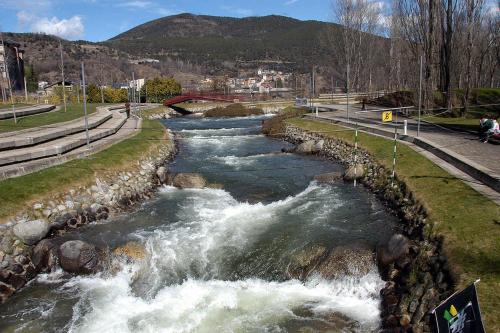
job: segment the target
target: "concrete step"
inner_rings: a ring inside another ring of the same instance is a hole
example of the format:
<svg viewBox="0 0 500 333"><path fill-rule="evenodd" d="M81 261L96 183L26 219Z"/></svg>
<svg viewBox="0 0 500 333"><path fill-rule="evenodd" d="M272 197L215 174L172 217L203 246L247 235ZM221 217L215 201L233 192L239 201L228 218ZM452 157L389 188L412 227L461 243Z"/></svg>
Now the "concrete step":
<svg viewBox="0 0 500 333"><path fill-rule="evenodd" d="M46 105L41 105L29 106L25 107L15 108L15 113L16 117L20 117L32 115L51 111L55 109L57 107L54 105ZM5 108L0 111L0 120L9 119L14 118L14 113L12 109L13 108Z"/></svg>
<svg viewBox="0 0 500 333"><path fill-rule="evenodd" d="M10 150L0 152L0 165L6 165L53 156L60 155L79 147L86 145L87 141L85 131L76 133L30 147L21 148ZM111 119L105 122L89 131L89 141L93 142L114 134L124 125L127 120L122 114L114 113Z"/></svg>
<svg viewBox="0 0 500 333"><path fill-rule="evenodd" d="M73 121L57 124L50 125L24 130L14 132L2 133L0 136L0 150L6 150L35 145L44 142L77 133L85 130L85 125L83 117ZM112 114L107 109L102 109L88 117L89 130L95 128L112 118Z"/></svg>

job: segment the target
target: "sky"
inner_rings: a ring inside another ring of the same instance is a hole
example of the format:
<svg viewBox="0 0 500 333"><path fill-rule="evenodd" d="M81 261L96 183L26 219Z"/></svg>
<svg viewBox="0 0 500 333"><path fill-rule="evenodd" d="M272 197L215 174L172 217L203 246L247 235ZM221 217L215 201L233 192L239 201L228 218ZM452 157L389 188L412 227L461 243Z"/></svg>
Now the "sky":
<svg viewBox="0 0 500 333"><path fill-rule="evenodd" d="M93 41L103 41L140 24L162 17L187 12L197 14L237 17L260 16L274 14L288 16L304 20L313 19L323 21L331 21L332 17L330 0L198 0L0 0L0 31L15 32L40 32L57 35L70 40L82 39Z"/></svg>
<svg viewBox="0 0 500 333"><path fill-rule="evenodd" d="M15 32L38 32L56 35L71 40L83 39L96 42L106 40L143 23L166 16L184 13L237 17L261 16L274 14L288 16L303 20L333 21L332 0L0 0L0 31ZM382 12L387 13L390 8L390 0L370 0L382 8ZM498 6L495 0L486 0L486 8L498 15Z"/></svg>

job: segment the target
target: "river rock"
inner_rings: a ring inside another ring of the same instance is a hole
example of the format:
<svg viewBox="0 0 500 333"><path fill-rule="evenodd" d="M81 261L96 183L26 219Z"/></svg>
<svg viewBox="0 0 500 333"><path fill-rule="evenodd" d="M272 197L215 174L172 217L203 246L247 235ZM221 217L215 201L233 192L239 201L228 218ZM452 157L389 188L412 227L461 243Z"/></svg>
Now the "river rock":
<svg viewBox="0 0 500 333"><path fill-rule="evenodd" d="M205 187L207 185L206 181L200 174L196 173L180 173L175 176L173 180L173 186L183 189L184 188L196 188L200 189Z"/></svg>
<svg viewBox="0 0 500 333"><path fill-rule="evenodd" d="M406 237L400 234L394 234L390 239L388 243L384 245L378 247L377 252L377 259L380 266L385 267L390 264L407 255L409 250L410 242Z"/></svg>
<svg viewBox="0 0 500 333"><path fill-rule="evenodd" d="M315 271L319 273L324 279L334 279L346 276L357 277L361 277L365 275L375 268L373 252L368 246L360 244L355 244L350 246L341 246L334 248L324 260L316 267Z"/></svg>
<svg viewBox="0 0 500 333"><path fill-rule="evenodd" d="M67 272L79 274L89 274L97 272L99 265L99 254L95 246L79 240L75 240L71 241L68 241L62 244L59 248L59 255L61 267Z"/></svg>
<svg viewBox="0 0 500 333"><path fill-rule="evenodd" d="M38 243L33 250L32 258L32 262L35 267L37 271L51 271L56 266L57 260L57 246L52 240L48 239L44 239Z"/></svg>
<svg viewBox="0 0 500 333"><path fill-rule="evenodd" d="M288 277L302 280L306 279L310 272L315 268L318 263L328 252L326 248L322 245L315 244L302 250L291 257L291 261L288 267L287 271Z"/></svg>
<svg viewBox="0 0 500 333"><path fill-rule="evenodd" d="M315 176L314 179L315 180L320 183L333 183L340 179L342 179L342 173L340 172L329 172L331 173L326 173L318 175Z"/></svg>
<svg viewBox="0 0 500 333"><path fill-rule="evenodd" d="M48 234L50 226L47 221L39 219L40 220L34 220L16 224L13 229L14 235L23 241L27 245L33 245L42 239Z"/></svg>
<svg viewBox="0 0 500 333"><path fill-rule="evenodd" d="M114 249L113 252L116 255L124 257L128 260L136 261L143 260L146 258L147 252L143 245L139 243L135 242L130 242Z"/></svg>
<svg viewBox="0 0 500 333"><path fill-rule="evenodd" d="M156 174L161 183L165 183L165 182L167 178L167 171L166 167L162 166L157 169Z"/></svg>
<svg viewBox="0 0 500 333"><path fill-rule="evenodd" d="M295 150L296 153L303 154L309 154L313 153L317 151L316 146L316 142L312 140L309 140L299 144Z"/></svg>
<svg viewBox="0 0 500 333"><path fill-rule="evenodd" d="M363 178L365 172L365 168L363 164L358 164L355 166L353 165L349 166L344 175L344 180L351 181L355 179L359 179Z"/></svg>

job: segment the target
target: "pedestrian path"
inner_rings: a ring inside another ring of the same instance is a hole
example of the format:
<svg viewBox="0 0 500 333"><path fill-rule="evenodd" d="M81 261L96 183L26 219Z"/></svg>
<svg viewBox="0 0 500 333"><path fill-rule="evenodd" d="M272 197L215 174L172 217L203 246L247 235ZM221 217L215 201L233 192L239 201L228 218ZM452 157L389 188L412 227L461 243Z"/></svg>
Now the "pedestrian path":
<svg viewBox="0 0 500 333"><path fill-rule="evenodd" d="M410 142L440 158L475 179L485 184L497 192L500 192L500 149L498 145L482 143L477 137L470 133L451 130L430 123L422 122L420 126L420 133L417 133L417 121L409 118L394 117L394 123L381 123L381 112L362 112L360 105L350 105L348 117L346 105L321 105L320 110L332 110L334 111L319 112L317 118L331 122L338 123L353 128L357 126L366 131L388 137L394 137L394 124L398 126L398 139ZM407 123L407 131L405 136L403 129L404 119ZM316 113L306 115L311 118L316 118Z"/></svg>
<svg viewBox="0 0 500 333"><path fill-rule="evenodd" d="M48 112L53 110L57 107L54 105L49 105L42 104L38 105L30 106L14 108L14 110L11 108L5 108L0 110L0 120L9 119L14 118L14 112L16 117L22 117L37 114Z"/></svg>
<svg viewBox="0 0 500 333"><path fill-rule="evenodd" d="M133 116L127 119L122 105L119 109L115 107L99 107L96 113L88 117L89 129L88 133L89 145L87 145L87 136L83 118L68 122L56 124L52 126L49 125L13 133L5 133L0 136L0 173L0 179L10 178L39 170L54 165L63 163L79 156L84 156L101 150L134 134L141 127L141 122L137 117Z"/></svg>

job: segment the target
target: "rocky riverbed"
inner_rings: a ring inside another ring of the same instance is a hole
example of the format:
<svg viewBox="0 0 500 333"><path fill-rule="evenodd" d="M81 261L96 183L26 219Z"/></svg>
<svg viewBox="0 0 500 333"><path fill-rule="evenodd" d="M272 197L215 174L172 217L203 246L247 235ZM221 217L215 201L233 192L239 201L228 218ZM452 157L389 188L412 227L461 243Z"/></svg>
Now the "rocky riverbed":
<svg viewBox="0 0 500 333"><path fill-rule="evenodd" d="M402 233L395 235L385 244L377 248L377 261L382 278L387 282L381 291L382 301L382 328L389 332L430 332L432 323L430 312L454 291L454 281L442 248L442 238L433 234L431 225L427 224L427 212L423 204L416 199L404 182L397 178L393 180L390 171L375 161L369 153L361 149L355 151L352 145L341 140L329 138L287 124L283 139L297 145L293 151L304 154L317 154L341 163L346 167L345 180L350 181L356 179L373 192L386 204L387 208L399 217L402 222L400 226ZM301 276L310 269L308 264L305 269L301 268L296 275ZM321 258L324 251L320 249L316 255Z"/></svg>
<svg viewBox="0 0 500 333"><path fill-rule="evenodd" d="M135 204L151 198L157 186L167 179L166 162L174 156L176 151L172 135L169 134L171 140L156 151L140 160L132 170L114 173L109 173L96 177L94 185L74 188L55 197L46 198L35 203L0 227L0 303L5 302L8 297L25 285L39 273L49 271L59 264L66 270L73 273L90 273L98 271L104 254L90 244L69 242L62 244L49 240L87 224L106 220L112 215L130 210Z"/></svg>

